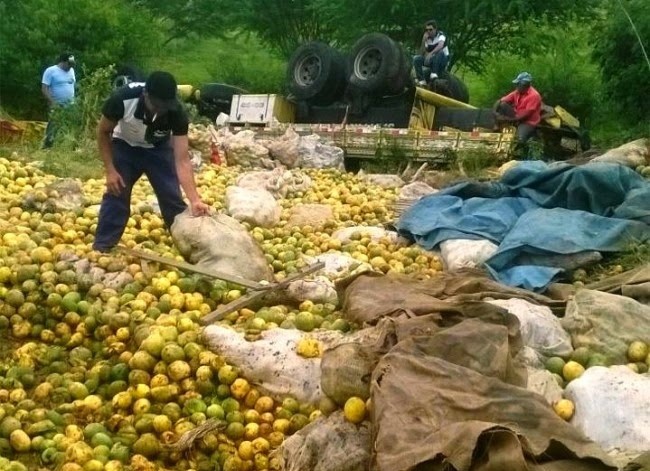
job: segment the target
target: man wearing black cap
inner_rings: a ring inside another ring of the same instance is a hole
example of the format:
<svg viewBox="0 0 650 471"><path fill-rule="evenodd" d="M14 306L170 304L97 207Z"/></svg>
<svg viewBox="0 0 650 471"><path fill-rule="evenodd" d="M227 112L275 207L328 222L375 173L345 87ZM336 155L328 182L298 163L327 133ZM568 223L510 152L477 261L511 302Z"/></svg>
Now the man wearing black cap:
<svg viewBox="0 0 650 471"><path fill-rule="evenodd" d="M69 104L74 100L76 79L74 70L75 58L71 53L65 52L59 56L57 64L49 67L43 73L41 90L48 102L50 116L53 109L58 106L65 106ZM43 148L50 148L53 144L56 132L56 126L52 121L51 115L46 130L46 136L43 144Z"/></svg>
<svg viewBox="0 0 650 471"><path fill-rule="evenodd" d="M179 183L189 201L192 215L199 216L208 214L209 207L202 202L196 188L188 152L188 118L177 98L177 85L173 76L167 72L158 71L152 73L145 83L131 83L119 89L105 102L97 131L99 150L105 168L107 189L102 201L93 249L104 252L108 251L119 242L130 216L130 200L133 186L142 175L146 175L156 194L166 226L171 227L175 217L187 207L181 196Z"/></svg>

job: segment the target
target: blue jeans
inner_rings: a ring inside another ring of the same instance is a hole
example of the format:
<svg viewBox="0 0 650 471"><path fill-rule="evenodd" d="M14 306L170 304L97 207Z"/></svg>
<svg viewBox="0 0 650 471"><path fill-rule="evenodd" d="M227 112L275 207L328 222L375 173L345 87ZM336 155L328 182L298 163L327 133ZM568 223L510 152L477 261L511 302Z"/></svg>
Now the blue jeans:
<svg viewBox="0 0 650 471"><path fill-rule="evenodd" d="M441 52L439 52L426 58L422 55L417 55L413 57L413 63L417 79L420 80L425 80L423 67L428 67L431 73L435 73L439 76L445 71L449 60L448 56Z"/></svg>
<svg viewBox="0 0 650 471"><path fill-rule="evenodd" d="M130 215L130 204L132 189L139 178L145 173L155 193L159 203L164 221L168 228L172 225L175 217L186 209L186 205L182 198L172 148L167 145L154 148L144 148L132 146L120 139L113 139L112 144L113 160L114 166L123 179L125 186L118 196L105 193L102 200L93 249L101 251L107 251L117 245L124 231Z"/></svg>

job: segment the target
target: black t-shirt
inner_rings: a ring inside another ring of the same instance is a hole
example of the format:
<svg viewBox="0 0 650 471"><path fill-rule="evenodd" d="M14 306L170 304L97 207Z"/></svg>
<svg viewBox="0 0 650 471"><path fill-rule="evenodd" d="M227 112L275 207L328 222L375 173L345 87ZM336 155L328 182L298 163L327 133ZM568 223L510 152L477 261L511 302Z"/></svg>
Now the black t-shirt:
<svg viewBox="0 0 650 471"><path fill-rule="evenodd" d="M146 110L143 93L144 89L144 83L131 83L116 90L104 104L102 112L106 118L117 123L113 131L113 138L121 139L133 146L149 148L165 144L169 141L170 135L180 136L187 135L189 123L186 113L180 103L176 109L160 115L153 115Z"/></svg>

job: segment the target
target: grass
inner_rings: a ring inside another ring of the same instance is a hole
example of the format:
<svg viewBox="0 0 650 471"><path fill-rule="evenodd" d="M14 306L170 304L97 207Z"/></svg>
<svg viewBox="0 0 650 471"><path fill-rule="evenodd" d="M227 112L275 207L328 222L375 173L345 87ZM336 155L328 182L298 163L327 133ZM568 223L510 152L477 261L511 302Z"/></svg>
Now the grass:
<svg viewBox="0 0 650 471"><path fill-rule="evenodd" d="M587 274L587 283L601 280L625 271L631 270L635 268L646 264L650 264L650 242L632 242L623 251L611 254L604 254L604 259L599 263L590 267L586 270Z"/></svg>
<svg viewBox="0 0 650 471"><path fill-rule="evenodd" d="M40 149L41 141L32 141L13 144L5 144L0 147L0 156L12 160L35 163L46 173L61 177L71 177L86 180L92 178L101 178L103 174L103 167L94 141L88 140L82 140L72 146L62 142L49 149Z"/></svg>
<svg viewBox="0 0 650 471"><path fill-rule="evenodd" d="M286 61L267 48L260 47L260 42L251 35L239 35L228 39L209 38L205 39L188 39L176 41L166 48L164 52L148 59L142 64L145 71L160 69L167 70L174 74L179 83L189 84L199 88L202 84L219 82L239 86L252 93L281 93L284 80Z"/></svg>

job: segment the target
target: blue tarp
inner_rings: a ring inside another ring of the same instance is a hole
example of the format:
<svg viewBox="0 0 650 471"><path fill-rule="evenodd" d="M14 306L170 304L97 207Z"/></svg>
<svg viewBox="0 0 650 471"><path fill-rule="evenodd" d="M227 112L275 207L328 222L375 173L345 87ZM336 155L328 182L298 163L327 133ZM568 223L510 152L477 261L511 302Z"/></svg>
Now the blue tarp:
<svg viewBox="0 0 650 471"><path fill-rule="evenodd" d="M472 182L462 183L421 199L400 218L397 225L398 231L428 249L433 249L442 241L450 239L487 239L499 245L498 251L485 264L494 278L506 284L537 290L545 288L562 269L530 263L531 255L537 256L573 254L591 250L606 252L621 251L630 241L642 241L650 238L650 183L633 170L617 164L591 163L581 166L574 166L564 163L547 164L539 161L521 163L506 173L499 182Z"/></svg>

